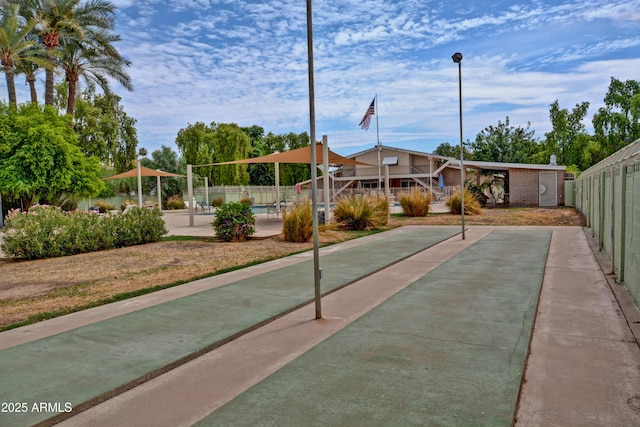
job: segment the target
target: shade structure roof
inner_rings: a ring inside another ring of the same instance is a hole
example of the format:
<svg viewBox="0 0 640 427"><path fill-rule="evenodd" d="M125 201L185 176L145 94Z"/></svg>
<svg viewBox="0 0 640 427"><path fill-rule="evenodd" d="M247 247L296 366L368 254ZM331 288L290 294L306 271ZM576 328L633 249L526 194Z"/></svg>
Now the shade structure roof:
<svg viewBox="0 0 640 427"><path fill-rule="evenodd" d="M171 177L180 177L185 175L176 174L159 170L155 170L144 166L140 166L140 176ZM130 178L138 176L138 169L137 167L132 170L108 177L103 178L103 180L108 180L124 178Z"/></svg>
<svg viewBox="0 0 640 427"><path fill-rule="evenodd" d="M275 153L264 156L239 160L219 163L213 165L236 164L259 163L288 163L311 164L311 151L309 147L304 147L280 153ZM354 165L375 166L367 163L360 162L354 159L347 158L329 150L328 157L328 165ZM323 164L323 151L322 144L316 144L316 164Z"/></svg>

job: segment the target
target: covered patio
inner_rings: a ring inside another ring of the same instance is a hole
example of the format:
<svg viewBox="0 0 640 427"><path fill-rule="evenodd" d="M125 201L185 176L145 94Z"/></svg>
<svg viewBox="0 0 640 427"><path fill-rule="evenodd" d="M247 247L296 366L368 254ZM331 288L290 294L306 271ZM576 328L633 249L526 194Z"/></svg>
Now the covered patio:
<svg viewBox="0 0 640 427"><path fill-rule="evenodd" d="M142 166L138 160L137 167L126 172L103 178L103 180L110 180L132 178L137 177L137 183L138 207L143 207L142 194L142 177L157 177L157 198L158 208L162 210L161 191L161 177L184 177L184 175L177 174L163 171L158 169L156 170L143 166Z"/></svg>

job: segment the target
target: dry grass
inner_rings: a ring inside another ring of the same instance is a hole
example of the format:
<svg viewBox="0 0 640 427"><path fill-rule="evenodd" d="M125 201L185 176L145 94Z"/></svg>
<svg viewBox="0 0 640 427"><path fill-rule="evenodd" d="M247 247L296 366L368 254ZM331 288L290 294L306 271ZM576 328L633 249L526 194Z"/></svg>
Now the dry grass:
<svg viewBox="0 0 640 427"><path fill-rule="evenodd" d="M0 328L25 321L43 313L58 313L98 304L106 299L118 298L119 294L134 292L183 282L240 266L265 261L312 248L312 243L297 243L287 242L280 236L262 240L252 240L241 243L226 243L199 240L167 241L145 245L59 258L31 261L3 260L0 264ZM552 209L531 208L527 209L483 209L479 215L465 217L467 225L584 225L584 218L573 209L566 208ZM412 218L393 216L388 228L412 224L435 225L460 225L460 217L447 214L431 214L426 217ZM335 230L326 230L321 232L319 240L323 244L339 242L358 236L352 233Z"/></svg>

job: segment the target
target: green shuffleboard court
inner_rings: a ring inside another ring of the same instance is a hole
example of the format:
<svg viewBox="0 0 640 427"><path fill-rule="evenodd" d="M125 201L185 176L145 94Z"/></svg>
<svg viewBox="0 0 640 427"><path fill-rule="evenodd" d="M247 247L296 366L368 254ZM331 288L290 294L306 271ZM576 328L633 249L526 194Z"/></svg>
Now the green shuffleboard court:
<svg viewBox="0 0 640 427"><path fill-rule="evenodd" d="M510 426L513 418L551 238L551 231L494 231L314 348L202 420L199 426L274 426L295 425L318 426L456 426L469 425Z"/></svg>
<svg viewBox="0 0 640 427"><path fill-rule="evenodd" d="M312 259L178 299L0 351L0 402L24 402L31 408L34 403L62 403L60 413L69 407L87 406L98 400L101 395L122 391L134 382L145 380L166 370L175 363L245 332L313 299L314 295ZM346 285L438 243L458 233L458 228L407 228L377 235L375 239L350 249L330 251L320 259L323 270L322 291L326 293ZM47 410L0 414L0 426L22 426L34 424L58 415L53 405Z"/></svg>

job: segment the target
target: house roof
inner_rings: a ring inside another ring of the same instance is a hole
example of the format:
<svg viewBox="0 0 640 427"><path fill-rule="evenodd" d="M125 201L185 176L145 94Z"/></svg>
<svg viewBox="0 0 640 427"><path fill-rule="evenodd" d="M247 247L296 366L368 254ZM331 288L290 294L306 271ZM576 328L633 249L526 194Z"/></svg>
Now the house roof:
<svg viewBox="0 0 640 427"><path fill-rule="evenodd" d="M496 170L522 169L551 170L561 171L566 170L566 166L556 165L533 164L515 163L489 162L480 161L464 160L464 165L472 168ZM430 153L422 152L387 146L380 146L383 150L400 152L415 155L437 158L449 161L449 167L459 168L460 159ZM377 146L348 156L350 158L355 158L377 150Z"/></svg>
<svg viewBox="0 0 640 427"><path fill-rule="evenodd" d="M389 151L395 151L410 154L422 156L426 156L436 158L447 160L453 160L452 158L435 154L417 151L410 150L399 148L389 146L381 145L381 149ZM355 158L371 152L376 152L379 146L375 146L369 149L358 152L347 156L347 157L351 158Z"/></svg>
<svg viewBox="0 0 640 427"><path fill-rule="evenodd" d="M562 171L566 170L566 166L556 165L513 163L491 162L464 160L464 165L468 167L491 170L527 169L542 170L551 170ZM459 168L459 159L450 159L450 165Z"/></svg>

